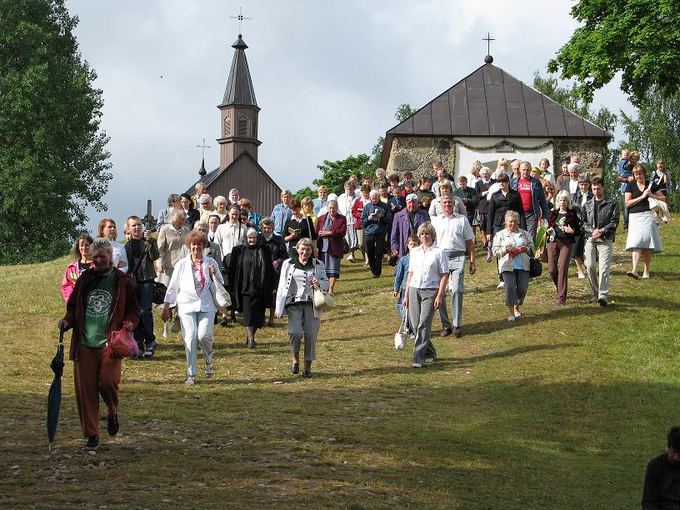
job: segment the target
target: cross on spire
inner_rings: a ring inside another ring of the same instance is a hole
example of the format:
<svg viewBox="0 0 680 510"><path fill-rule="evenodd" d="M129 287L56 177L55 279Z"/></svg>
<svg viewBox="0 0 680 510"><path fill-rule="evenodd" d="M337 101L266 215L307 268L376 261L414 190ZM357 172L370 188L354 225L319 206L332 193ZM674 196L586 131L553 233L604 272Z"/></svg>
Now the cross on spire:
<svg viewBox="0 0 680 510"><path fill-rule="evenodd" d="M238 20L239 26L239 34L242 34L242 22L245 20L252 20L252 18L250 17L246 17L244 16L242 11L242 7L240 7L239 10L239 14L236 16L228 16L232 19L234 19Z"/></svg>
<svg viewBox="0 0 680 510"><path fill-rule="evenodd" d="M487 54L484 60L486 64L490 64L493 62L493 58L491 55L490 49L490 45L491 41L495 41L495 39L490 37L490 33L487 32L487 37L482 39L482 40L487 42Z"/></svg>
<svg viewBox="0 0 680 510"><path fill-rule="evenodd" d="M204 137L202 140L202 144L200 145L196 145L197 148L201 148L202 150L202 158L204 158L205 147L206 148L211 148L211 146L205 144L206 140Z"/></svg>

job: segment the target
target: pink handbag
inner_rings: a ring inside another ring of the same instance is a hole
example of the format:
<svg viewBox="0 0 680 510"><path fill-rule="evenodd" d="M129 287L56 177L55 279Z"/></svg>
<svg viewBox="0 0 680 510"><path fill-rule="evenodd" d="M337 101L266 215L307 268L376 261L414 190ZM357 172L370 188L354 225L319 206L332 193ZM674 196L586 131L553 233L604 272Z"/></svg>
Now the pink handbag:
<svg viewBox="0 0 680 510"><path fill-rule="evenodd" d="M125 328L112 332L108 345L114 355L120 357L125 357L136 358L139 353L138 345L134 337L133 333Z"/></svg>

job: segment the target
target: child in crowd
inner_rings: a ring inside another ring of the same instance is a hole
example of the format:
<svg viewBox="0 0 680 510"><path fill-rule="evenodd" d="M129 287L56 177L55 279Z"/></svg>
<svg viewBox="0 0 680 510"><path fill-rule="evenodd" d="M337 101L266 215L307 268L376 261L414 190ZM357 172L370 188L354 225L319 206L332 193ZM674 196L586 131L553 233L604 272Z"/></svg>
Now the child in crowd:
<svg viewBox="0 0 680 510"><path fill-rule="evenodd" d="M396 184L392 186L392 195L388 201L387 204L391 211L393 216L398 212L404 209L406 205L405 198L401 194L402 190L400 184Z"/></svg>
<svg viewBox="0 0 680 510"><path fill-rule="evenodd" d="M397 298L396 308L400 316L402 321L406 320L406 332L414 339L414 331L407 319L408 311L403 307L404 292L406 292L406 283L408 274L409 262L409 254L405 254L399 261L396 267L393 291L393 297ZM412 235L407 238L407 245L409 252L420 244L418 236Z"/></svg>
<svg viewBox="0 0 680 510"><path fill-rule="evenodd" d="M403 182L402 190L401 192L401 196L405 199L406 196L414 192L415 182L412 180L406 180L406 178Z"/></svg>

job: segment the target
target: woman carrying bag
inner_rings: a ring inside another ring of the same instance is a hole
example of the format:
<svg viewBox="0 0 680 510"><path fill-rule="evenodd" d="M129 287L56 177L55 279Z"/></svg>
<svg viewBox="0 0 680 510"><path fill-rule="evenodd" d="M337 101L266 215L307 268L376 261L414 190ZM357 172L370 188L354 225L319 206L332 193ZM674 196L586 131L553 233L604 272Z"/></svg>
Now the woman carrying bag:
<svg viewBox="0 0 680 510"><path fill-rule="evenodd" d="M323 262L317 260L312 257L312 241L308 238L302 238L297 242L296 247L297 257L283 261L277 294L275 316L281 318L285 312L288 316L288 331L291 343L292 363L290 369L293 374L299 374L299 354L301 341L304 337L304 366L303 377L312 378L311 366L316 357L316 342L320 325L320 311L314 304L314 290L318 289L324 292L328 290L329 283Z"/></svg>
<svg viewBox="0 0 680 510"><path fill-rule="evenodd" d="M203 251L209 244L207 236L201 231L191 231L187 237L186 243L191 255L180 259L176 264L167 289L162 317L167 322L171 317L170 305L176 302L178 306L178 311L185 348L187 367L187 378L184 384L195 385L197 372L197 344L200 344L205 360L205 376L210 377L214 374L212 349L214 320L217 309L211 289L213 279L223 283L223 278L217 262L211 257L205 256Z"/></svg>

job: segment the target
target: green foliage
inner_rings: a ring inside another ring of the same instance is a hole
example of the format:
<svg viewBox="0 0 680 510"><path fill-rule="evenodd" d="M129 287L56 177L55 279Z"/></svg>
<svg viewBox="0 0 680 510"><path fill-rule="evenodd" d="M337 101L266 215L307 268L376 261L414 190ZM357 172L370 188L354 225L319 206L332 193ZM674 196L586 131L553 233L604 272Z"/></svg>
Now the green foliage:
<svg viewBox="0 0 680 510"><path fill-rule="evenodd" d="M333 161L324 160L323 164L316 166L323 174L322 178L313 180L313 184L317 186L325 185L329 193L333 193L340 194L344 192L343 186L345 181L352 175L361 176L370 173L371 169L368 166L371 158L366 154L360 154L356 156L351 155L343 160Z"/></svg>
<svg viewBox="0 0 680 510"><path fill-rule="evenodd" d="M619 144L619 148L626 148L639 151L641 155L641 160L649 163L650 170L655 168L655 160L664 159L672 181L676 189L680 176L680 92L675 93L669 97L665 97L652 89L646 95L644 100L638 108L635 117L628 116L624 112L620 112L627 139ZM673 209L678 210L678 200L671 202Z"/></svg>
<svg viewBox="0 0 680 510"><path fill-rule="evenodd" d="M306 197L315 198L316 198L317 194L313 189L308 186L306 187L301 189L294 193L294 198L301 200Z"/></svg>
<svg viewBox="0 0 680 510"><path fill-rule="evenodd" d="M406 103L407 104L402 104L397 107L395 114L395 118L399 123L403 122L407 118L414 114L416 110L410 104Z"/></svg>
<svg viewBox="0 0 680 510"><path fill-rule="evenodd" d="M65 253L72 239L87 220L84 207L93 206L99 210L106 209L101 200L107 189L110 178L106 135L99 130L102 103L101 91L91 87L97 75L80 56L73 32L78 20L70 16L63 0L0 0L0 246L0 263L46 260Z"/></svg>
<svg viewBox="0 0 680 510"><path fill-rule="evenodd" d="M560 86L555 76L542 77L536 70L532 84L535 89L544 94L563 106L607 131L613 133L618 121L617 116L605 107L595 110L591 109L591 103L583 98L579 93L578 85L573 84L569 87ZM603 152L604 168L611 168L616 164L617 152L611 143ZM613 186L614 182L610 171L603 173L608 186Z"/></svg>
<svg viewBox="0 0 680 510"><path fill-rule="evenodd" d="M577 93L588 102L592 101L593 93L611 81L618 72L622 72L621 88L637 104L643 101L648 90L655 86L661 95L668 97L678 89L678 76L680 68L680 4L677 0L580 0L571 10L571 16L581 23L570 39L558 52L556 57L548 63L549 72L560 72L562 78L576 78L580 84L576 87Z"/></svg>

